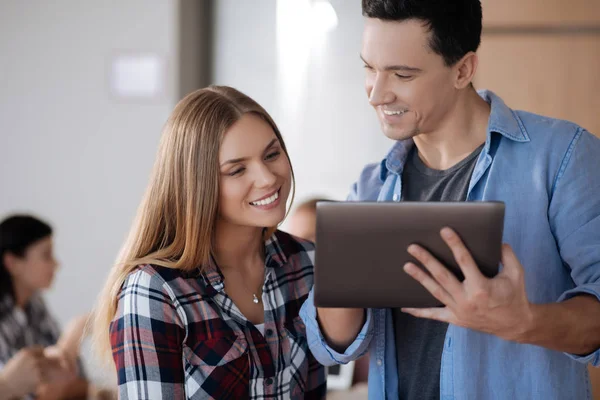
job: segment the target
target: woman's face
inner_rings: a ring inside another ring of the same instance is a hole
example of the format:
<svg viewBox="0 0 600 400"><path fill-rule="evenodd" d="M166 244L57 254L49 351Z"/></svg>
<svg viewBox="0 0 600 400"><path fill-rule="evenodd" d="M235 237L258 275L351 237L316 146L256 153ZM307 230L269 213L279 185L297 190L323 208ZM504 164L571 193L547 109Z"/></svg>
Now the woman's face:
<svg viewBox="0 0 600 400"><path fill-rule="evenodd" d="M291 169L289 160L271 126L257 115L249 113L242 116L225 134L219 152L220 183L219 204L219 220L240 226L261 227L276 227L286 215L286 204L291 186Z"/></svg>
<svg viewBox="0 0 600 400"><path fill-rule="evenodd" d="M20 257L12 255L7 267L13 279L14 284L33 292L49 288L53 281L58 264L54 257L52 237L48 236L33 243L27 248L23 257Z"/></svg>

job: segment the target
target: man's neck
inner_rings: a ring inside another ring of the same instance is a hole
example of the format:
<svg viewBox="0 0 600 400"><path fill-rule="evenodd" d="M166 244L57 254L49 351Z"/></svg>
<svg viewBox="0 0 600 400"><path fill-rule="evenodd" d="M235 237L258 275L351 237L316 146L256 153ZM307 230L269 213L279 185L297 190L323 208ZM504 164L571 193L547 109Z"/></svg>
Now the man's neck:
<svg viewBox="0 0 600 400"><path fill-rule="evenodd" d="M413 138L419 153L419 157L428 167L438 170L447 170L462 160L470 154L486 140L488 123L490 114L490 105L479 96L475 90L466 90L449 112L445 119L436 131L428 133L423 133Z"/></svg>

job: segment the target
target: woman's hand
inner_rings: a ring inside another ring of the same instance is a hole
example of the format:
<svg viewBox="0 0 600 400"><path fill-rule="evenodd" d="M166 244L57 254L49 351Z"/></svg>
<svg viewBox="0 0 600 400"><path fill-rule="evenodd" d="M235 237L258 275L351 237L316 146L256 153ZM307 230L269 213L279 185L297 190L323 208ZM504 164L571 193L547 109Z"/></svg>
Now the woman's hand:
<svg viewBox="0 0 600 400"><path fill-rule="evenodd" d="M43 381L36 391L36 399L51 400L55 400L62 399L66 397L70 387L77 381L79 372L77 365L77 360L73 358L60 347L57 345L44 348L44 361L42 365L43 371Z"/></svg>
<svg viewBox="0 0 600 400"><path fill-rule="evenodd" d="M57 343L57 346L63 350L63 354L75 361L79 355L81 342L85 334L86 327L90 316L88 313L71 320L64 330Z"/></svg>
<svg viewBox="0 0 600 400"><path fill-rule="evenodd" d="M35 392L37 388L43 380L44 376L44 369L43 367L45 360L43 347L33 347L20 350L8 361L0 372L0 399L4 399L19 398L29 393Z"/></svg>

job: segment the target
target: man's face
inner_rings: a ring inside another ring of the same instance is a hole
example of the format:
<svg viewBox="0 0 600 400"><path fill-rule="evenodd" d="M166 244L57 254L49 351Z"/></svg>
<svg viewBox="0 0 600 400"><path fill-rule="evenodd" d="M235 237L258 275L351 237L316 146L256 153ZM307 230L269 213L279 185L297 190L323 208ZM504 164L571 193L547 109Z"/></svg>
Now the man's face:
<svg viewBox="0 0 600 400"><path fill-rule="evenodd" d="M418 20L408 20L400 22L366 18L363 34L361 57L365 64L366 75L365 86L370 103L375 109L385 136L395 140L404 140L418 135L433 132L440 128L455 103L457 92L454 85L457 74L457 68L446 66L442 57L431 50L429 43L431 32Z"/></svg>

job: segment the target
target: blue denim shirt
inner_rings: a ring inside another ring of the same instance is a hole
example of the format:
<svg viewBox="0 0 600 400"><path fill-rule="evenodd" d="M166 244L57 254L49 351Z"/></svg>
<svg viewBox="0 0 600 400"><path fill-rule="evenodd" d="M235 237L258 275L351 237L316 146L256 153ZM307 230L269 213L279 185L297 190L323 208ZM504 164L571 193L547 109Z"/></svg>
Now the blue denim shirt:
<svg viewBox="0 0 600 400"><path fill-rule="evenodd" d="M526 289L529 300L534 303L559 302L584 292L600 299L600 140L575 124L508 108L500 98L490 91L483 91L479 94L492 106L486 141L471 178L467 197L468 201L502 200L506 205L505 225L503 241L510 244L524 267ZM591 391L586 362L600 367L600 350L581 356L563 353L536 346L506 341L495 336L456 326L450 325L447 331L441 360L440 396L441 400L460 399L541 399L546 400L591 399ZM309 345L316 358L325 365L350 362L370 350L369 399L398 399L398 375L403 371L397 371L394 333L390 309L368 309L365 323L356 339L342 355L328 346L319 329L312 294L301 309L301 316L306 325ZM402 170L408 153L413 144L412 139L396 143L381 163L366 166L348 198L352 201L400 201Z"/></svg>

